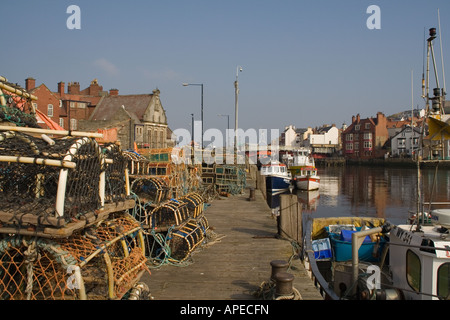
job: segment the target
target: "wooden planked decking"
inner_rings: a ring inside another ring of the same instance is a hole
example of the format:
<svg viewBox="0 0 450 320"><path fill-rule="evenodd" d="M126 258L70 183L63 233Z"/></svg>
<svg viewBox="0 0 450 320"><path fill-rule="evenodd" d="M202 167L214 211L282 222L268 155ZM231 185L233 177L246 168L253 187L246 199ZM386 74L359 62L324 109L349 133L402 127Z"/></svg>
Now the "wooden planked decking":
<svg viewBox="0 0 450 320"><path fill-rule="evenodd" d="M192 257L193 263L183 267L165 265L158 269L152 269L151 276L146 275L140 280L147 284L154 299L159 300L250 300L258 299L254 294L260 287L263 282L268 281L271 273L270 261L275 260L282 260L289 261L293 254L293 249L290 241L276 238L277 228L276 220L271 216L271 211L259 190L255 190L256 201L249 201L249 190L245 190L245 194L215 199L207 209L205 213L211 228L217 236L216 241L212 241L206 246L195 251ZM288 273L295 275L294 286L300 293L303 300L321 300L322 298L306 274L304 267L298 259L293 259Z"/></svg>

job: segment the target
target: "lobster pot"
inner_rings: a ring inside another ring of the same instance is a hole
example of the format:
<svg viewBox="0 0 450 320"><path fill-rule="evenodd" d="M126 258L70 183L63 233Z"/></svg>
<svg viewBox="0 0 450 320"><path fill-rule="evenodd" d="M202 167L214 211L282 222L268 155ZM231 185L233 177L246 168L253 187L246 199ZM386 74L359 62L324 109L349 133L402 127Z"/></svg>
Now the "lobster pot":
<svg viewBox="0 0 450 320"><path fill-rule="evenodd" d="M190 220L178 230L172 232L172 237L170 241L171 257L172 260L181 261L185 260L204 239L206 232L205 224L206 220L202 220L201 224L194 219Z"/></svg>
<svg viewBox="0 0 450 320"><path fill-rule="evenodd" d="M154 208L146 218L146 223L150 229L161 229L162 231L166 230L172 226L177 226L181 224L189 219L189 213L188 208L186 203L172 199L168 201L161 204Z"/></svg>
<svg viewBox="0 0 450 320"><path fill-rule="evenodd" d="M104 162L105 179L106 181L104 189L105 194L104 198L106 203L111 202L124 201L127 197L128 192L127 191L126 180L127 160L123 153L118 145L114 144L110 144L103 147L103 153L106 158Z"/></svg>
<svg viewBox="0 0 450 320"><path fill-rule="evenodd" d="M0 241L0 300L35 300L122 299L126 294L145 272L150 272L146 266L146 262L142 232L137 222L129 217L125 216L119 216L103 222L96 228L86 229L84 235L78 235L62 240L56 240L18 236L5 236Z"/></svg>
<svg viewBox="0 0 450 320"><path fill-rule="evenodd" d="M190 217L195 218L199 216L203 213L204 203L203 198L197 193L189 193L189 194L179 199L182 201L186 203L187 203L188 208L190 215Z"/></svg>
<svg viewBox="0 0 450 320"><path fill-rule="evenodd" d="M51 140L52 144L43 139L21 133L10 131L2 131L0 135L0 222L5 226L17 228L43 226L61 227L74 219L78 219L88 212L95 211L101 207L101 200L100 186L102 155L99 147L96 141L90 138L78 138L68 137Z"/></svg>
<svg viewBox="0 0 450 320"><path fill-rule="evenodd" d="M246 186L246 175L245 168L241 165L216 165L215 170L215 185L218 192L225 192L233 194L237 194L241 193Z"/></svg>
<svg viewBox="0 0 450 320"><path fill-rule="evenodd" d="M150 203L157 204L167 199L169 194L169 190L164 180L154 177L149 177L147 178L138 178L133 180L130 187L132 192L137 196L137 200L143 203Z"/></svg>
<svg viewBox="0 0 450 320"><path fill-rule="evenodd" d="M148 166L149 162L146 158L139 154L134 152L127 151L123 151L123 153L127 161L129 173L131 175L148 175L149 173L149 168Z"/></svg>

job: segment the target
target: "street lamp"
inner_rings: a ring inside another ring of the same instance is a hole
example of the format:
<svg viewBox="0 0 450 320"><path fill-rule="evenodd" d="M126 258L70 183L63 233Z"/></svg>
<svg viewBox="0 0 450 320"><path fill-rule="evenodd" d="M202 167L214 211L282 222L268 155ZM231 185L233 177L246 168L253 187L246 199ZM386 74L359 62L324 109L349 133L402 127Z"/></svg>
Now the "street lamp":
<svg viewBox="0 0 450 320"><path fill-rule="evenodd" d="M194 138L194 115L195 114L191 113L191 142L189 143L193 144Z"/></svg>
<svg viewBox="0 0 450 320"><path fill-rule="evenodd" d="M237 152L238 134L238 96L239 92L238 81L238 76L239 72L242 72L242 67L240 66L237 67L236 76L236 80L234 84L235 86L235 146L236 162L237 160Z"/></svg>
<svg viewBox="0 0 450 320"><path fill-rule="evenodd" d="M222 116L225 117L226 115L227 119L227 128L228 130L226 132L226 140L228 143L228 135L230 127L229 123L229 119L230 115L218 114L218 116Z"/></svg>
<svg viewBox="0 0 450 320"><path fill-rule="evenodd" d="M184 83L181 85L186 86L201 86L201 147L203 151L203 131L204 133L203 126L203 84L198 84Z"/></svg>

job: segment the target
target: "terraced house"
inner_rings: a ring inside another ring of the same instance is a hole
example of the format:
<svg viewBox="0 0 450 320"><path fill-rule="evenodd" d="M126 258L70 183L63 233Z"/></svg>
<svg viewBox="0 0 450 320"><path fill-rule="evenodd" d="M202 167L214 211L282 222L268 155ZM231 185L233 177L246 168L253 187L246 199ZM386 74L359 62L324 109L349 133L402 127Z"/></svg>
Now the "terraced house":
<svg viewBox="0 0 450 320"><path fill-rule="evenodd" d="M342 132L343 154L346 159L361 160L379 158L383 158L388 150L384 148L386 143L389 139L386 116L382 113L378 112L376 117L361 119L359 114L352 117L352 123Z"/></svg>

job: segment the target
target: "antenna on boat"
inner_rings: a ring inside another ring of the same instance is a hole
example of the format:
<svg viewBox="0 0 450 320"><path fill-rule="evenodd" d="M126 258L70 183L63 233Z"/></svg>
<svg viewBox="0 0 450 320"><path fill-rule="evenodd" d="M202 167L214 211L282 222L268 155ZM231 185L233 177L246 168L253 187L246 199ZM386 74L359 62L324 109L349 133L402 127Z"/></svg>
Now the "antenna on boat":
<svg viewBox="0 0 450 320"><path fill-rule="evenodd" d="M411 71L411 126L413 129L414 119L413 121L414 115L414 106L413 89L413 68Z"/></svg>
<svg viewBox="0 0 450 320"><path fill-rule="evenodd" d="M425 55L426 51L425 47L426 39L426 29L424 26L424 33L423 50L423 62L422 79L422 98L425 98Z"/></svg>
<svg viewBox="0 0 450 320"><path fill-rule="evenodd" d="M438 19L439 37L440 41L441 59L442 68L443 80L443 86L442 91L443 103L445 104L446 86L445 79L444 62L443 55L442 40L441 31L440 18L439 7L438 10ZM443 107L442 109L444 109Z"/></svg>

